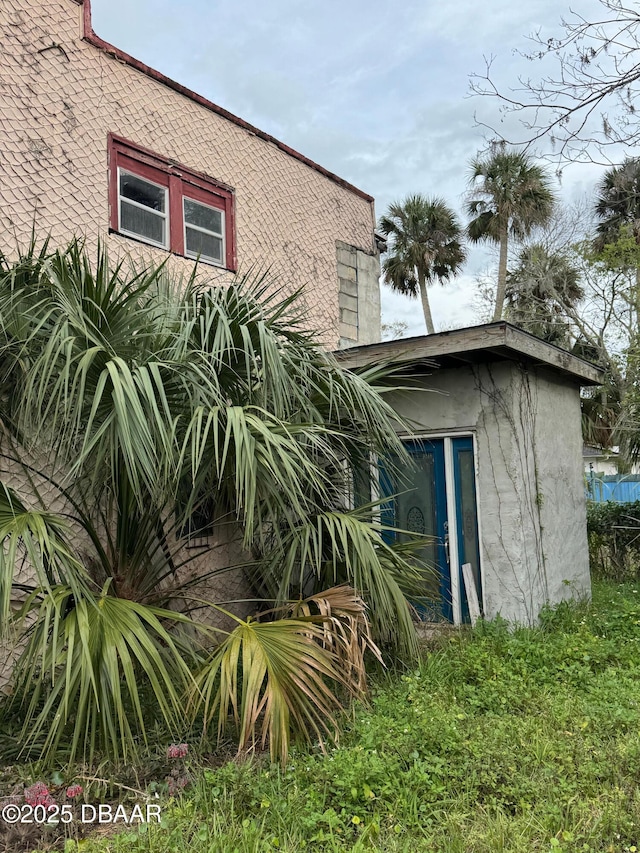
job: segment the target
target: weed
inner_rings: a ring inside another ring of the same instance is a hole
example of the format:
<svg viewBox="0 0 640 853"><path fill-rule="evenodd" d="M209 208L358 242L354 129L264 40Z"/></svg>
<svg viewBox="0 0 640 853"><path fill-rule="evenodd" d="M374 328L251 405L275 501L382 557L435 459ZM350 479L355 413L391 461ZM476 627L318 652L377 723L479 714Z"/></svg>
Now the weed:
<svg viewBox="0 0 640 853"><path fill-rule="evenodd" d="M380 851L387 853L596 853L640 850L640 598L638 586L598 585L592 604L563 604L542 614L540 628L511 631L499 621L479 625L475 631L450 637L411 670L378 679L368 707L358 706L344 722L341 742L325 754L319 749L293 750L291 762L284 770L259 757L192 773L193 785L166 804L162 825L81 843L86 853L161 853L190 848L221 853Z"/></svg>

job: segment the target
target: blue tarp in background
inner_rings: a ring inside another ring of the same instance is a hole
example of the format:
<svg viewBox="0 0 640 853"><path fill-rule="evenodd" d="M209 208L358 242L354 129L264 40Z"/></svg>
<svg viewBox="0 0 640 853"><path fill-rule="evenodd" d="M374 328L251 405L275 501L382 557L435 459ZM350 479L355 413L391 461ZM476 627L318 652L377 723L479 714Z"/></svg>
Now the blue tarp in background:
<svg viewBox="0 0 640 853"><path fill-rule="evenodd" d="M597 502L613 501L623 503L640 501L640 475L600 475L586 474L586 490L588 499Z"/></svg>

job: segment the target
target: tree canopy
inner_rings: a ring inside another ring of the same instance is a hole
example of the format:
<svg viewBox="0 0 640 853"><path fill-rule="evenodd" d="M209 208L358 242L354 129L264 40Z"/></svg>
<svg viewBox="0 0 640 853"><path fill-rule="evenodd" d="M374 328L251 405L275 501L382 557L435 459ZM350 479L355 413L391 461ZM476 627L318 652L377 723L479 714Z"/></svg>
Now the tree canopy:
<svg viewBox="0 0 640 853"><path fill-rule="evenodd" d="M471 75L472 94L497 99L501 118L499 122L480 122L494 137L503 138L501 127L506 114L516 116L520 121L522 133L508 136L505 140L509 145L538 146L545 138L549 141L552 154L560 165L567 162L582 161L611 163L617 147L621 145L631 148L640 142L640 125L638 121L636 101L640 76L640 9L622 0L599 0L601 12L590 20L578 11L572 10L561 20L559 33L550 37L538 30L530 36L531 49L519 53L533 63L540 63L543 69L537 77L523 76L507 90L498 86L492 71L493 60L487 61L485 71Z"/></svg>
<svg viewBox="0 0 640 853"><path fill-rule="evenodd" d="M497 99L502 120L506 115L515 115L520 121L523 133L507 137L505 141L513 145L535 146L546 138L559 164L576 161L610 162L620 144L632 149L640 140L640 127L636 102L640 77L640 11L636 5L619 0L599 0L601 14L589 19L574 9L561 21L559 34L548 37L539 30L530 36L531 50L520 53L533 63L540 63L543 68L538 77L521 77L508 90L498 86L493 75L492 60L488 61L484 72L471 75L471 89L474 94ZM502 139L501 120L485 125L492 135Z"/></svg>
<svg viewBox="0 0 640 853"><path fill-rule="evenodd" d="M519 254L517 264L508 274L506 296L506 318L543 340L564 347L572 347L572 325L566 315L568 308L575 308L585 298L580 279L580 270L568 255L558 251L549 251L543 244L533 243L524 247Z"/></svg>
<svg viewBox="0 0 640 853"><path fill-rule="evenodd" d="M389 240L387 254L382 265L384 281L395 291L415 298L420 297L428 334L435 332L428 295L427 286L434 281L446 282L461 269L466 257L466 253L462 241L462 230L455 214L443 199L415 194L407 197L404 201L391 204L386 214L380 219L379 228Z"/></svg>
<svg viewBox="0 0 640 853"><path fill-rule="evenodd" d="M473 243L485 240L499 244L498 276L494 320L501 320L506 290L508 243L510 237L521 239L529 235L534 227L542 225L550 218L555 201L549 178L542 167L537 164L526 154L498 146L491 154L471 160L469 176L470 196L467 206L467 213L471 217L466 232Z"/></svg>

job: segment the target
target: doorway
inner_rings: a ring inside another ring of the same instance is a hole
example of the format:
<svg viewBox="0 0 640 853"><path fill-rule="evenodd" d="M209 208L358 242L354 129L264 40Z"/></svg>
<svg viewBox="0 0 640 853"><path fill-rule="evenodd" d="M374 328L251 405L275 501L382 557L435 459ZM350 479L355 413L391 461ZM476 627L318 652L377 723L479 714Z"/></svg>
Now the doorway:
<svg viewBox="0 0 640 853"><path fill-rule="evenodd" d="M405 532L425 534L427 538L418 552L419 559L429 567L423 593L413 604L423 621L446 621L458 624L470 621L469 607L462 571L462 564L470 563L479 603L482 599L474 445L473 436L446 436L437 438L408 440L404 444L414 464L397 472L398 458L393 466L382 467L380 477L381 495L390 498L383 506L382 522Z"/></svg>

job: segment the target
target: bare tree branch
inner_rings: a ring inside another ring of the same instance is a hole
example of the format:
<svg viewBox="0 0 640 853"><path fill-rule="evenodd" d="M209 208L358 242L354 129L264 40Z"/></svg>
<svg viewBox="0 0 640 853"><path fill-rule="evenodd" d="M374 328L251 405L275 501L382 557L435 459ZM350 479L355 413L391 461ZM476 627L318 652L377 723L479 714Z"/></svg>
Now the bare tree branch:
<svg viewBox="0 0 640 853"><path fill-rule="evenodd" d="M636 104L640 88L640 7L617 0L600 0L603 12L600 19L590 21L572 9L569 17L561 20L562 35L545 39L540 30L529 36L532 46L530 52L515 51L530 62L540 62L546 67L553 61L553 70L534 79L519 77L517 86L504 91L496 85L492 70L495 57L485 58L485 72L471 75L470 87L472 95L498 99L500 117L512 114L519 119L524 133L517 138L504 139L508 144L521 146L526 150L545 139L550 143L552 157L560 167L567 162L590 162L612 164L615 146L634 146L640 142L640 124ZM476 123L495 137L504 138L496 125L476 119Z"/></svg>

